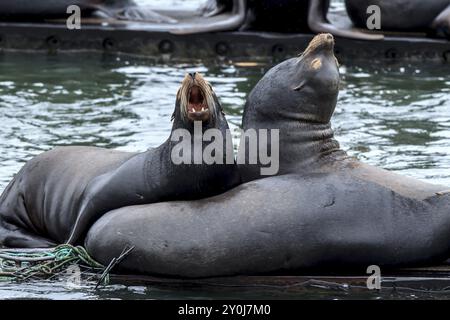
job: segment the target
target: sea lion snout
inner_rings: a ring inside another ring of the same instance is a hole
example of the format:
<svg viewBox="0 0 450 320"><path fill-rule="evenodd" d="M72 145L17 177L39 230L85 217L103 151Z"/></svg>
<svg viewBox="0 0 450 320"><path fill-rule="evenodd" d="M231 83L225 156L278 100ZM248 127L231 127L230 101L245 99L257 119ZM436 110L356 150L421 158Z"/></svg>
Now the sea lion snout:
<svg viewBox="0 0 450 320"><path fill-rule="evenodd" d="M325 46L329 48L333 48L334 46L335 41L333 35L329 33L323 33L316 35L320 40L320 42Z"/></svg>
<svg viewBox="0 0 450 320"><path fill-rule="evenodd" d="M303 58L311 55L323 52L333 53L335 43L334 38L331 34L327 33L323 33L315 36L310 42L308 46L301 56Z"/></svg>

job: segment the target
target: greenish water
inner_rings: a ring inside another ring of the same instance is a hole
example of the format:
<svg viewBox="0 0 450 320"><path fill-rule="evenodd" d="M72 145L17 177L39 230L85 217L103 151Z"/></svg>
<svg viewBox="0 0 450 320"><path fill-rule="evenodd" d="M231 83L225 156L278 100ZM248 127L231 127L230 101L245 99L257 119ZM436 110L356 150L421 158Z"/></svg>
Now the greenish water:
<svg viewBox="0 0 450 320"><path fill-rule="evenodd" d="M201 299L205 300L214 299L262 299L266 300L291 299L314 300L320 299L333 300L363 299L372 300L386 299L397 300L419 300L426 299L445 300L450 299L450 291L443 289L448 286L449 281L435 280L421 281L420 285L407 285L399 283L394 289L391 284L382 287L380 291L370 290L362 286L354 286L344 283L335 283L328 281L313 280L309 281L300 280L290 286L283 287L266 285L254 285L228 287L224 286L209 286L198 288L187 286L174 288L151 286L114 284L95 289L95 282L88 282L76 287L65 281L48 281L30 282L23 284L8 283L0 284L0 299L52 299L57 300L84 299L132 299L136 300L147 299Z"/></svg>
<svg viewBox="0 0 450 320"><path fill-rule="evenodd" d="M261 63L250 67L235 62L225 63L209 62L184 64L173 62L166 64L144 59L88 53L48 55L16 53L2 53L0 57L0 191L24 163L35 155L59 145L89 145L129 151L142 151L162 143L169 135L176 92L185 73L195 71L203 73L212 84L221 100L234 133L235 147L238 142L238 130L246 95L270 65ZM343 148L363 161L429 182L450 185L450 65L375 65L370 62L366 64L341 66L342 81L338 105L333 120L333 127ZM224 290L220 288L200 289L172 289L149 286L132 286L114 285L96 290L91 282L78 288L68 287L66 281L22 283L0 283L0 298L41 298L64 299L129 298L311 298L341 299L350 298L450 298L446 293L420 292L385 289L377 293L349 287L310 285L301 290L294 291L277 288L243 287Z"/></svg>
<svg viewBox="0 0 450 320"><path fill-rule="evenodd" d="M185 64L172 63L167 65L147 60L97 54L62 54L55 56L7 53L0 56L0 135L0 191L4 188L15 172L34 155L60 145L90 145L129 151L142 151L160 144L168 137L171 127L170 116L173 111L176 92L185 73L195 71L203 73L212 84L219 96L234 134L236 148L238 143L238 129L245 100L247 94L269 66L265 64L241 67L239 63L219 63L212 62ZM450 65L413 66L393 65L345 66L341 67L342 81L338 104L333 120L333 127L343 148L363 161L431 182L450 186Z"/></svg>

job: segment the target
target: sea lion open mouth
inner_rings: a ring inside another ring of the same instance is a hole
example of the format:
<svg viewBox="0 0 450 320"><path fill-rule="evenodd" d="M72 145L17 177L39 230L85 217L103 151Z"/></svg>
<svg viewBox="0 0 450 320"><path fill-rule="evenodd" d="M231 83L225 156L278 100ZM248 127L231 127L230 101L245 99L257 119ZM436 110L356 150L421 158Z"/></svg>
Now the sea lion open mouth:
<svg viewBox="0 0 450 320"><path fill-rule="evenodd" d="M210 113L209 108L201 88L197 85L193 85L190 90L189 95L187 109L187 114L189 119L193 121L206 121L209 117Z"/></svg>
<svg viewBox="0 0 450 320"><path fill-rule="evenodd" d="M211 119L214 113L214 101L211 87L209 83L205 80L201 74L197 73L186 74L179 92L179 97L181 102L180 106L184 118L190 121L207 121Z"/></svg>

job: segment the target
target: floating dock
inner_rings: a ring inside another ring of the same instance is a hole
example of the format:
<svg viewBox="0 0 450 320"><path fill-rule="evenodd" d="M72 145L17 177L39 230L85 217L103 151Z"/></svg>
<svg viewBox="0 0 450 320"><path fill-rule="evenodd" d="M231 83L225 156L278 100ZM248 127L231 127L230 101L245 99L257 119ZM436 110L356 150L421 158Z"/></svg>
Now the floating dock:
<svg viewBox="0 0 450 320"><path fill-rule="evenodd" d="M84 19L80 30L68 30L64 19L37 23L0 22L0 50L35 51L53 53L68 51L84 51L88 50L109 53L122 53L150 57L167 61L172 59L179 60L221 59L230 60L278 60L297 55L304 49L312 38L313 34L284 34L265 32L222 32L212 33L178 34L176 29L158 25L97 18ZM360 60L377 61L398 61L450 63L450 40L428 38L423 34L387 34L384 40L376 41L368 41L338 38L335 47L336 55L341 62ZM343 18L335 17L334 24L346 26Z"/></svg>

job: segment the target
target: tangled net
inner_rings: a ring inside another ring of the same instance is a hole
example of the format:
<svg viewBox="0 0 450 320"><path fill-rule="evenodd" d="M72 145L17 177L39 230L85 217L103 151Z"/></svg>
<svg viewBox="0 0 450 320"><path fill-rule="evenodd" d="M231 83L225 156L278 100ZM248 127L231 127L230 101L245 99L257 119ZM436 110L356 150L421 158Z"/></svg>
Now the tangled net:
<svg viewBox="0 0 450 320"><path fill-rule="evenodd" d="M69 276L76 271L76 276L89 275L91 279L94 277L100 278L100 282L109 283L109 272L113 266L105 267L90 257L86 250L83 247L64 244L54 248L44 249L0 249L0 280L7 281L15 280L22 281L40 279L51 279L60 276L64 274Z"/></svg>

